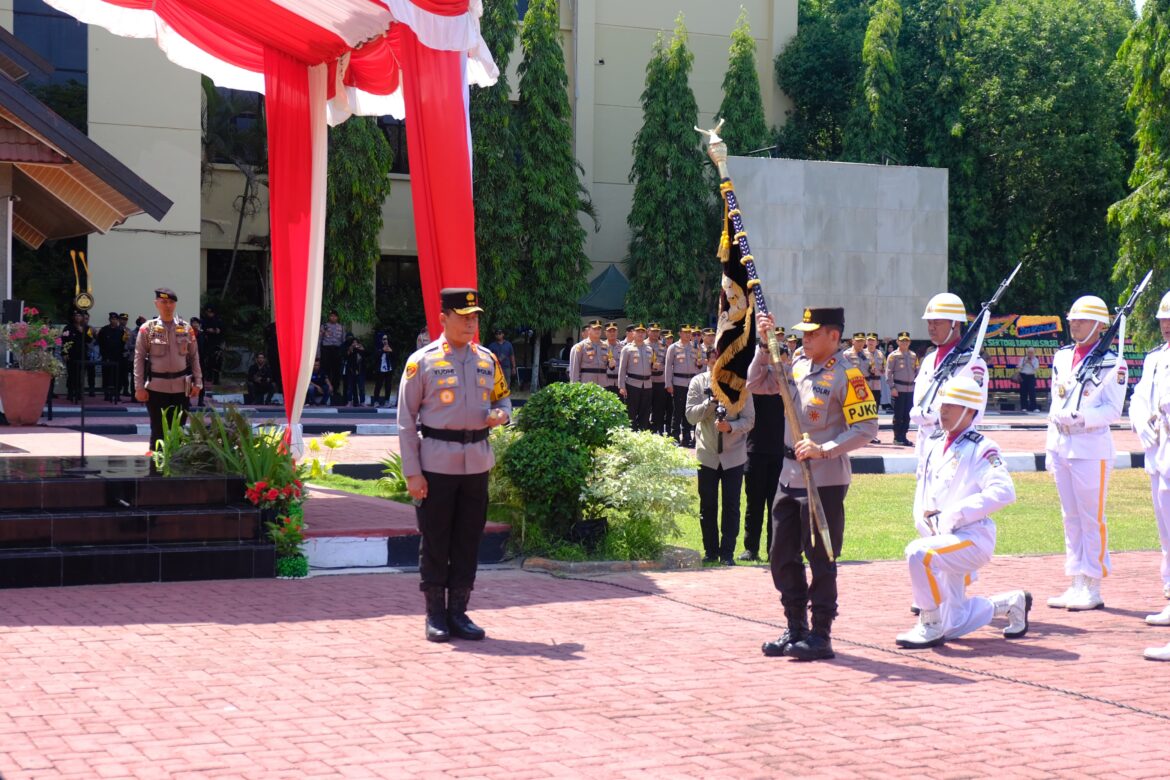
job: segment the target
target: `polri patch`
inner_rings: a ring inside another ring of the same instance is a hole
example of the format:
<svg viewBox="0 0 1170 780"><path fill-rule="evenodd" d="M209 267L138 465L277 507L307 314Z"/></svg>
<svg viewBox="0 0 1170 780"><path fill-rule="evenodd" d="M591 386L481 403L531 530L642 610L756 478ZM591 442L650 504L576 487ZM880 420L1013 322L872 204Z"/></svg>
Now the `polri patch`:
<svg viewBox="0 0 1170 780"><path fill-rule="evenodd" d="M411 380L418 374L418 362L408 362L405 369L405 380Z"/></svg>

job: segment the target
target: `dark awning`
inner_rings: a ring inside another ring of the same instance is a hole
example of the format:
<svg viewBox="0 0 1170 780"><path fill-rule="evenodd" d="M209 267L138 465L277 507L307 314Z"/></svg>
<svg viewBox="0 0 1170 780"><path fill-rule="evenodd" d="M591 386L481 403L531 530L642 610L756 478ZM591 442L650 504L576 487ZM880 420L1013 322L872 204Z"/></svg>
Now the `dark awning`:
<svg viewBox="0 0 1170 780"><path fill-rule="evenodd" d="M629 285L628 281L615 264L611 264L591 282L590 291L578 302L581 316L605 316L615 318L623 315L625 308L625 299Z"/></svg>

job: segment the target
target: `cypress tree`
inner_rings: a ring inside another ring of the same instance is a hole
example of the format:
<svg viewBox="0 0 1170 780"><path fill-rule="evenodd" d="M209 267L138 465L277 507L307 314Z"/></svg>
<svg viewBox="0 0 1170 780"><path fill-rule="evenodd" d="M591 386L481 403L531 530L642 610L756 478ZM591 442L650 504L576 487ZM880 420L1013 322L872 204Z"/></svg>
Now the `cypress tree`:
<svg viewBox="0 0 1170 780"><path fill-rule="evenodd" d="M516 161L517 143L508 81L506 71L519 26L514 0L485 0L481 23L481 33L500 70L499 80L492 87L473 90L469 101L473 149L473 175L478 283L486 315L481 324L481 334L489 333L497 327L510 328L521 324L517 299L520 294L521 270L521 198Z"/></svg>
<svg viewBox="0 0 1170 780"><path fill-rule="evenodd" d="M580 325L579 299L585 294L590 263L584 251L585 231L578 220L578 211L593 215L592 205L577 175L582 168L573 155L573 135L563 52L559 40L559 21L557 0L532 0L524 19L521 36L524 55L520 68L520 96L517 125L521 164L519 172L524 236L521 275L525 291L519 310L525 322L536 330L532 389L538 388L539 338L543 331Z"/></svg>
<svg viewBox="0 0 1170 780"><path fill-rule="evenodd" d="M902 163L905 158L904 106L898 57L898 41L902 25L902 8L899 0L877 0L873 6L862 46L860 79L858 87L858 95L847 131L844 154L847 159L863 162L883 163L887 162Z"/></svg>
<svg viewBox="0 0 1170 780"><path fill-rule="evenodd" d="M711 228L709 206L714 196L713 178L694 129L698 115L697 103L688 82L694 55L687 48L687 32L680 14L669 44L660 33L647 68L646 85L641 97L644 121L633 143L633 165L628 180L636 185L628 221L632 234L628 254L630 286L626 301L628 314L633 318L670 321L699 321L714 311L719 264L714 258L717 236Z"/></svg>
<svg viewBox="0 0 1170 780"><path fill-rule="evenodd" d="M768 145L769 133L765 117L758 74L756 68L756 43L751 33L746 10L741 5L741 12L731 36L728 67L723 80L723 97L717 116L727 121L720 134L728 146L729 154L741 155Z"/></svg>

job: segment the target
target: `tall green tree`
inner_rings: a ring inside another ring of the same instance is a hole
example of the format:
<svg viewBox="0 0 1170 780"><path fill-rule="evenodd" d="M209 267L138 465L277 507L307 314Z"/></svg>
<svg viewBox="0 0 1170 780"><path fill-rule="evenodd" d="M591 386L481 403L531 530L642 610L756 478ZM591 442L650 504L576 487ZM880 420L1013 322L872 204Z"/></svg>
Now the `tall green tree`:
<svg viewBox="0 0 1170 780"><path fill-rule="evenodd" d="M1156 335L1152 316L1158 305L1161 290L1165 288L1166 272L1170 265L1170 79L1170 0L1146 0L1140 21L1132 27L1119 53L1119 60L1130 80L1127 107L1135 118L1137 147L1129 182L1132 192L1109 208L1109 221L1119 229L1120 255L1113 278L1129 291L1150 268L1156 269L1156 278L1151 289L1138 301L1134 329L1146 344L1154 344Z"/></svg>
<svg viewBox="0 0 1170 780"><path fill-rule="evenodd" d="M721 135L726 143L730 154L739 155L767 146L769 142L769 130L766 122L758 74L756 68L756 42L752 36L746 10L741 6L740 16L732 33L728 67L722 83L723 97L717 115L728 122L721 131Z"/></svg>
<svg viewBox="0 0 1170 780"><path fill-rule="evenodd" d="M522 204L516 160L517 142L511 99L511 91L506 72L519 27L515 0L485 0L480 31L500 70L499 80L492 87L473 90L469 99L473 153L473 176L478 284L485 310L480 332L489 333L497 327L511 328L522 324L519 300L523 295L521 270Z"/></svg>
<svg viewBox="0 0 1170 780"><path fill-rule="evenodd" d="M693 59L681 14L669 43L659 34L647 69L646 84L642 95L643 123L633 142L633 165L628 179L635 187L628 223L632 234L628 252L630 286L626 301L628 314L635 319L662 320L699 320L707 316L714 304L714 287L719 265L713 260L717 237L711 227L709 206L714 196L713 182L694 127L698 120L698 107L688 81Z"/></svg>
<svg viewBox="0 0 1170 780"><path fill-rule="evenodd" d="M845 144L846 128L856 100L856 88L861 66L861 50L869 18L868 0L801 0L798 7L798 33L773 62L777 83L794 105L777 137L778 151L783 156L801 159L840 160Z"/></svg>
<svg viewBox="0 0 1170 780"><path fill-rule="evenodd" d="M1018 260L1026 264L1004 301L1005 308L1047 312L1062 311L1078 295L1091 292L1109 298L1114 294L1110 280L1117 245L1105 222L1107 208L1124 194L1126 161L1123 102L1125 91L1113 62L1131 19L1118 0L1014 0L989 4L972 19L955 62L963 94L955 133L960 149L949 162L953 195L951 215L951 288L970 303L980 300Z"/></svg>
<svg viewBox="0 0 1170 780"><path fill-rule="evenodd" d="M390 190L389 172L392 164L392 150L372 117L354 117L329 130L329 147L323 309L337 309L342 323L373 323L375 314L373 282L376 264L380 257L379 235L383 224L382 205Z"/></svg>
<svg viewBox="0 0 1170 780"><path fill-rule="evenodd" d="M844 158L855 161L878 163L905 163L905 105L903 99L898 47L903 15L900 0L876 0L873 4L861 50L861 71L856 102L852 111L849 131L845 140Z"/></svg>
<svg viewBox="0 0 1170 780"><path fill-rule="evenodd" d="M517 110L517 131L521 160L519 179L522 196L524 235L521 274L525 289L519 309L525 323L535 328L537 346L541 332L568 327L577 328L580 322L578 302L588 289L587 277L590 265L584 250L586 233L577 216L582 212L593 216L592 205L580 181L581 166L574 157L567 75L559 35L559 14L556 0L532 0L525 15L521 35L523 58L520 67L520 98ZM538 388L539 345L533 359L533 389Z"/></svg>

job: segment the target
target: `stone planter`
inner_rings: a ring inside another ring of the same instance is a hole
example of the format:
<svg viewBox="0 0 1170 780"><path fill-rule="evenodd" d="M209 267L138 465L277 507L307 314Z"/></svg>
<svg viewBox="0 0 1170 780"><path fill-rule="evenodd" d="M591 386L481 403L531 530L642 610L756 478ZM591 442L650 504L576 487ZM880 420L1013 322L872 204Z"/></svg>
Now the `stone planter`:
<svg viewBox="0 0 1170 780"><path fill-rule="evenodd" d="M48 372L13 369L0 369L0 400L3 404L3 411L10 424L20 426L35 425L40 418L47 398L52 377Z"/></svg>

